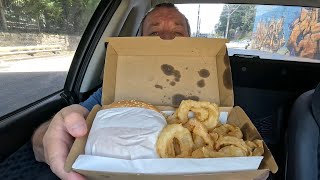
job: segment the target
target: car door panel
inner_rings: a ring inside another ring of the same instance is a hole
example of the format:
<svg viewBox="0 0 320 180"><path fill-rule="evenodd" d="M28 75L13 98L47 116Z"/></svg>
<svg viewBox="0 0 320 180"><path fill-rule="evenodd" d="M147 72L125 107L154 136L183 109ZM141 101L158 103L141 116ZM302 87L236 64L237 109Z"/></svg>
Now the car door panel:
<svg viewBox="0 0 320 180"><path fill-rule="evenodd" d="M42 123L52 118L54 114L62 108L67 105L66 101L60 96L61 91L57 93L37 102L29 105L6 116L1 119L0 124L0 137L1 141L0 156L0 161L4 160L7 157L14 152L26 142L30 139L36 127L37 127Z"/></svg>
<svg viewBox="0 0 320 180"><path fill-rule="evenodd" d="M90 62L92 55L107 25L121 1L120 0L114 1L109 0L107 1L101 1L98 6L83 34L72 61L64 87L60 91L46 97L0 118L0 138L1 142L0 155L0 161L2 161L24 144L29 141L35 129L42 123L52 118L54 114L66 106L72 104L79 102L79 92L81 84L89 62Z"/></svg>

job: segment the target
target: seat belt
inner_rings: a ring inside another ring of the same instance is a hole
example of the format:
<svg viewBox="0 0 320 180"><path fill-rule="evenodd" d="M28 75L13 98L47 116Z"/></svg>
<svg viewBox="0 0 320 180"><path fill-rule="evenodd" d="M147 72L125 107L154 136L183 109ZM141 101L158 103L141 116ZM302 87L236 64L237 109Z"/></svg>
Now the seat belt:
<svg viewBox="0 0 320 180"><path fill-rule="evenodd" d="M312 112L315 119L319 127L320 127L320 83L319 83L314 92L312 98L312 105L311 103L312 108Z"/></svg>

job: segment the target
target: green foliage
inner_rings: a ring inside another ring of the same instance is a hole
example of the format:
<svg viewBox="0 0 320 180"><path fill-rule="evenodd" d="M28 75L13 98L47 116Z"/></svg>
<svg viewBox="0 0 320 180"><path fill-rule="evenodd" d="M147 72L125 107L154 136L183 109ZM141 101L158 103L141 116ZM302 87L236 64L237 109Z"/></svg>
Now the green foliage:
<svg viewBox="0 0 320 180"><path fill-rule="evenodd" d="M8 23L25 24L30 28L25 29L17 28L15 30L24 32L28 30L30 31L39 32L54 33L74 35L81 35L89 21L100 0L2 0L5 8L6 16Z"/></svg>
<svg viewBox="0 0 320 180"><path fill-rule="evenodd" d="M236 30L232 29L229 30L228 38L230 39L234 39L236 35Z"/></svg>
<svg viewBox="0 0 320 180"><path fill-rule="evenodd" d="M239 5L233 4L235 5L224 5L222 12L220 16L219 23L215 26L215 30L217 34L225 34L227 23L228 16L228 12L233 12L231 11L235 10L233 14L230 17L228 38L231 39L238 39L245 36L253 30L253 26L255 18L256 9L255 5ZM229 6L229 10L228 8L227 6Z"/></svg>

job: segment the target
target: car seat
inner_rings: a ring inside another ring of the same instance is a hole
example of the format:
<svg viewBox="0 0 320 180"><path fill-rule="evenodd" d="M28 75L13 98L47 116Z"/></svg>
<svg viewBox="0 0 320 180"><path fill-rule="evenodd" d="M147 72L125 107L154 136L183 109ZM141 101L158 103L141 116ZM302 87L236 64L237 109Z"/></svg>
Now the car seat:
<svg viewBox="0 0 320 180"><path fill-rule="evenodd" d="M295 102L291 111L288 123L288 135L287 133L288 140L287 163L286 180L315 180L320 179L319 172L320 162L319 155L319 135L320 113L320 83L315 90L311 90L301 95Z"/></svg>

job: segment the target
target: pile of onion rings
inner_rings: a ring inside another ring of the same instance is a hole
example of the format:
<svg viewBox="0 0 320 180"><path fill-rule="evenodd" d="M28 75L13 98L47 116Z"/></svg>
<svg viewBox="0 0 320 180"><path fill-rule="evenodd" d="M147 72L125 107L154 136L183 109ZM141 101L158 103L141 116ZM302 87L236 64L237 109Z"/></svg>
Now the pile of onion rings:
<svg viewBox="0 0 320 180"><path fill-rule="evenodd" d="M243 134L240 128L230 124L221 124L219 120L219 108L215 103L187 100L183 100L173 115L167 117L168 125L163 129L158 138L157 145L157 152L161 158L208 158L229 157L252 156L262 156L264 153L263 141L258 139L251 141L245 141L243 138ZM194 118L189 118L189 111L194 113Z"/></svg>

